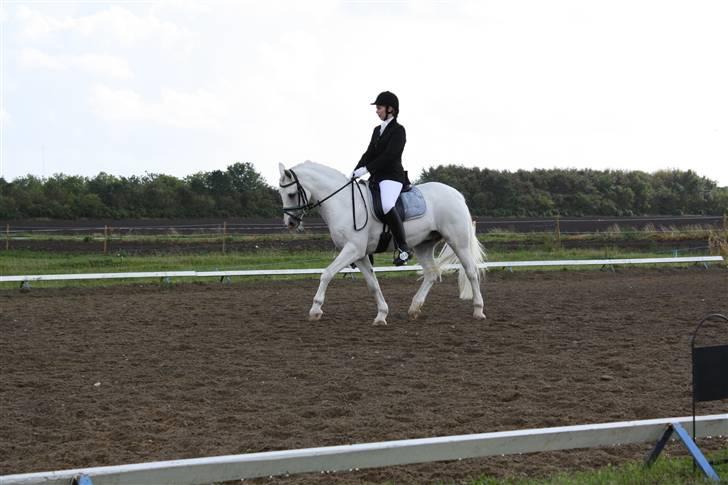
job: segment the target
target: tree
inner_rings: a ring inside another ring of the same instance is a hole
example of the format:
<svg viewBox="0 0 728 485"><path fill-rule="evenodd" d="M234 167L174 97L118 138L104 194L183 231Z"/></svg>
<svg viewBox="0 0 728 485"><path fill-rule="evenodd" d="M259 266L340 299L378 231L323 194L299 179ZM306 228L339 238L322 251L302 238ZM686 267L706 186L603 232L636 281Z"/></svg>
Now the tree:
<svg viewBox="0 0 728 485"><path fill-rule="evenodd" d="M602 215L610 216L654 214L708 214L721 215L728 211L728 187L717 187L716 183L691 171L664 170L651 174L640 172L558 169L509 172L452 165L439 165L422 171L418 182L437 181L453 186L463 194L474 215L503 216ZM8 219L29 218L81 218L204 217L209 216L272 217L280 214L280 202L277 190L269 186L250 162L236 162L222 170L195 173L182 179L162 174L146 174L142 176L119 177L102 172L91 178L58 174L46 179L30 175L10 181L0 178L0 218Z"/></svg>

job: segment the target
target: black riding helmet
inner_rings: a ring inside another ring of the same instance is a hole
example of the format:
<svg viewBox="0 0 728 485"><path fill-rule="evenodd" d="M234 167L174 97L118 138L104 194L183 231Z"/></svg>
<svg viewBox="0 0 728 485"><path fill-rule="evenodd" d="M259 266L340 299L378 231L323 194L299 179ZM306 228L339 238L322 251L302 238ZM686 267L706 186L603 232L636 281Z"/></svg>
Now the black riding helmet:
<svg viewBox="0 0 728 485"><path fill-rule="evenodd" d="M375 105L392 107L394 111L394 117L398 116L399 112L399 102L397 96L393 93L389 91L384 91L379 94L376 99L371 105Z"/></svg>

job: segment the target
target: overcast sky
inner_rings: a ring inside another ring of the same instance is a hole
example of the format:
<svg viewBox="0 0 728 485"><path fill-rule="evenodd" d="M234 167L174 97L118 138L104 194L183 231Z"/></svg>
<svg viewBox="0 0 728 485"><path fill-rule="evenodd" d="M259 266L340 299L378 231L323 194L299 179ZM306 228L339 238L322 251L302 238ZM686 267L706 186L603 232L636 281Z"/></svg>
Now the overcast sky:
<svg viewBox="0 0 728 485"><path fill-rule="evenodd" d="M363 152L378 118L370 104L381 90L391 90L401 98L401 121L409 135L403 162L414 178L427 166L451 163L501 170L561 167L630 170L690 169L728 187L728 1L633 0L435 1L314 0L300 1L69 1L49 2L0 0L1 43L0 94L0 174L8 180L29 174L48 176L56 173L91 176L101 172L124 176L160 173L178 176L224 168L235 162L252 162L270 184L277 185L277 162L290 166L310 158L350 174Z"/></svg>

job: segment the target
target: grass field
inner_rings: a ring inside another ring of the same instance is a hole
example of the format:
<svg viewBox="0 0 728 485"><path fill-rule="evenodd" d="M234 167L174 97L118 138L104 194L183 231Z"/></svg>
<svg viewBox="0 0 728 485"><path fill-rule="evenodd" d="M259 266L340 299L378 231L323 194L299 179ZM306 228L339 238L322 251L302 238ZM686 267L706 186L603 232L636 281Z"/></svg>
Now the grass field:
<svg viewBox="0 0 728 485"><path fill-rule="evenodd" d="M124 272L246 270L304 268L325 268L337 254L334 250L286 250L287 244L303 241L328 241L328 234L294 234L251 236L230 236L226 239L231 245L235 242L251 243L276 241L281 243L282 249L258 249L256 244L247 244L250 249L242 251L196 250L194 245L216 239L197 235L186 236L172 235L148 236L133 236L140 240L159 243L161 250L155 253L137 254L111 251L107 254L93 250L86 252L73 252L12 249L0 250L0 275L24 275L90 273L120 273ZM689 227L682 229L632 231L624 233L617 226L613 230L587 234L557 234L550 232L515 233L496 230L478 236L488 251L488 260L493 262L580 259L635 258L721 254L728 259L728 245L722 232ZM695 240L696 236L706 242L698 247L671 251L660 246L650 244L635 246L634 241L673 241L677 243L686 239ZM104 285L128 283L129 279L55 282L36 282L33 286ZM31 235L34 240L65 241L75 239L71 236ZM183 251L166 252L162 249L170 240L190 247ZM375 254L375 266L391 265L389 253ZM566 241L591 243L586 247L566 249ZM74 238L97 246L99 241L88 236L78 236ZM0 288L15 288L17 284L1 283Z"/></svg>
<svg viewBox="0 0 728 485"><path fill-rule="evenodd" d="M650 485L655 484L666 485L700 484L717 483L706 478L699 469L693 471L692 459L688 458L659 458L652 467L647 468L640 462L636 462L590 471L571 473L562 473L542 479L528 479L514 478L510 479L482 477L472 481L470 485L640 485ZM721 483L728 481L728 463L713 464L713 469L721 479ZM712 462L720 462L728 459L728 448L716 453L708 454L707 458Z"/></svg>
<svg viewBox="0 0 728 485"><path fill-rule="evenodd" d="M293 252L282 250L228 253L134 255L68 254L19 250L0 251L0 275L20 275L139 272L174 271L199 271L325 268L337 254L333 251L313 251ZM631 250L623 250L617 247L611 246L599 249L542 250L494 251L488 253L488 261L498 262L511 261L532 261L584 259L667 257L671 255L661 252L646 252ZM32 286L87 286L119 284L130 280L104 280L35 282ZM375 267L392 265L389 252L375 255ZM16 288L16 283L0 283L0 288ZM398 277L399 274L386 274L382 277ZM543 269L562 270L561 266ZM683 256L697 254L679 254ZM517 271L525 269L513 268Z"/></svg>

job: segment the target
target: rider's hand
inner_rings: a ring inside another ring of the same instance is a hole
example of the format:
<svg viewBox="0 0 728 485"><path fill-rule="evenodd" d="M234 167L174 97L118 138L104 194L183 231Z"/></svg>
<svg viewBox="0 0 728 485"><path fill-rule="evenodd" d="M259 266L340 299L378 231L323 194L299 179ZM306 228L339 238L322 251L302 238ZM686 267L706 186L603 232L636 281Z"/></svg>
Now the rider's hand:
<svg viewBox="0 0 728 485"><path fill-rule="evenodd" d="M351 178L359 178L367 174L368 172L367 168L365 167L361 167L357 169L352 173Z"/></svg>

